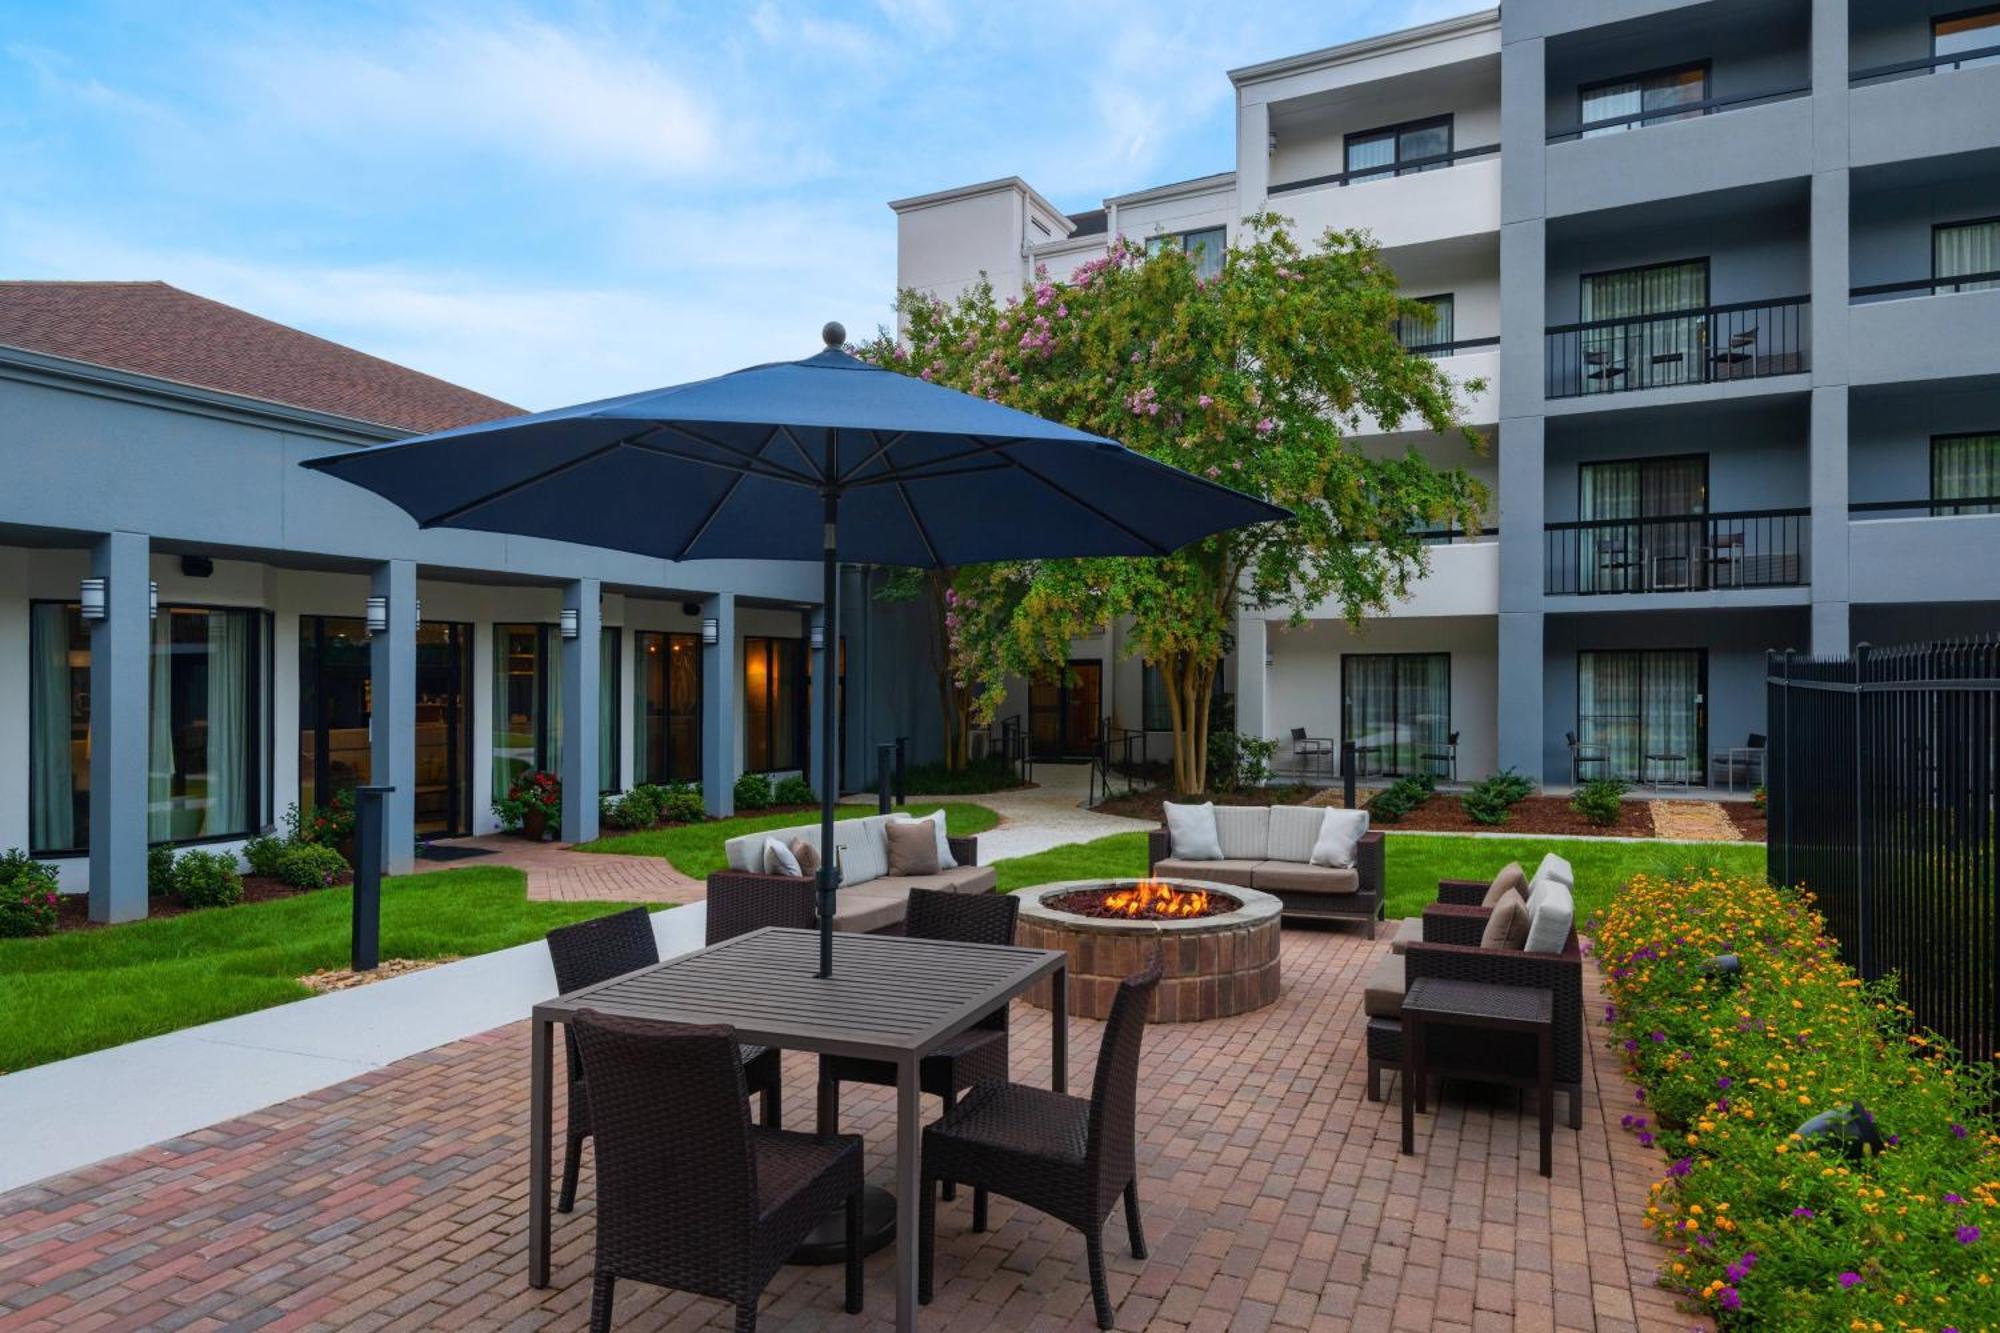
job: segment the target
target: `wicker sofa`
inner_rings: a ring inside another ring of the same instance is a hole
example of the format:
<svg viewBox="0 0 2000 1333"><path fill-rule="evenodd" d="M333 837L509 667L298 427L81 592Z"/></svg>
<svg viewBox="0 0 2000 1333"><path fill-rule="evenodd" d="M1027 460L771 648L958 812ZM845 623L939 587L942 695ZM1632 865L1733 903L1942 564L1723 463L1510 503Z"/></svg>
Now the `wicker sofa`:
<svg viewBox="0 0 2000 1333"><path fill-rule="evenodd" d="M837 894L834 930L870 933L901 933L910 890L920 888L962 893L986 893L994 890L998 878L993 868L977 864L977 837L950 837L948 841L956 866L928 876L890 876L887 871L885 823L904 815L874 816L838 822L834 833L845 877ZM765 873L762 864L765 839L787 843L799 838L818 848L821 831L816 823L738 836L724 843L728 867L710 874L707 880L708 935L711 942L765 926L817 927L818 921L815 877Z"/></svg>
<svg viewBox="0 0 2000 1333"><path fill-rule="evenodd" d="M1382 1101L1381 1074L1400 1070L1403 1054L1400 1000L1410 981L1424 977L1546 988L1553 994L1555 1085L1567 1093L1570 1128L1581 1128L1583 1042L1582 951L1576 929L1570 928L1560 952L1536 953L1516 949L1479 947L1491 911L1481 904L1490 887L1486 881L1440 880L1438 900L1423 910L1420 939L1401 932L1366 982L1363 1002L1368 1063L1366 1092L1370 1100ZM1490 1049L1493 1033L1440 1030L1427 1034L1426 1049L1443 1067L1466 1062L1454 1059L1453 1042L1478 1043ZM1527 1049L1523 1078L1533 1075L1532 1052Z"/></svg>
<svg viewBox="0 0 2000 1333"><path fill-rule="evenodd" d="M1317 807L1217 807L1223 859L1180 859L1173 856L1170 832L1164 825L1148 833L1148 873L1159 877L1211 881L1260 890L1280 899L1285 920L1351 921L1361 924L1367 937L1373 940L1381 910L1385 871L1383 834L1371 830L1361 838L1352 868L1311 865L1309 858L1324 810Z"/></svg>

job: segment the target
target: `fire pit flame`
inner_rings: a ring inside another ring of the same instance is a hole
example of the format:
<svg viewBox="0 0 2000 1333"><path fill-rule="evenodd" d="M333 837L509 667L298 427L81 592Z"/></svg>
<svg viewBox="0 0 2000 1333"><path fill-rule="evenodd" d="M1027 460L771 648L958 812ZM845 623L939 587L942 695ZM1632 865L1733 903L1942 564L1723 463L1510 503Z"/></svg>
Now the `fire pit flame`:
<svg viewBox="0 0 2000 1333"><path fill-rule="evenodd" d="M1129 887L1109 890L1103 895L1103 905L1107 912L1136 919L1185 918L1207 916L1211 909L1210 896L1205 890L1184 890L1157 879L1144 879Z"/></svg>

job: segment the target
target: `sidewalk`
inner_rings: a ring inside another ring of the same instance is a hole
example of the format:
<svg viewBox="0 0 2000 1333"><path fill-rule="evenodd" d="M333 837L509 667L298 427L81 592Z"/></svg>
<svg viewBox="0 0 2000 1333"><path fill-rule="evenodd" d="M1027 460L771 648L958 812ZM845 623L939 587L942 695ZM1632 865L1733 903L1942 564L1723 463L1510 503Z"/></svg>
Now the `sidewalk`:
<svg viewBox="0 0 2000 1333"><path fill-rule="evenodd" d="M1097 813L1081 806L1088 792L1090 768L1087 764L1038 763L1034 770L1037 787L971 795L943 795L909 794L909 803L968 802L986 806L1002 818L999 827L979 835L980 862L987 865L999 860L1038 853L1057 846L1087 842L1122 832L1143 832L1155 826L1151 821ZM849 801L873 804L873 797L856 796Z"/></svg>

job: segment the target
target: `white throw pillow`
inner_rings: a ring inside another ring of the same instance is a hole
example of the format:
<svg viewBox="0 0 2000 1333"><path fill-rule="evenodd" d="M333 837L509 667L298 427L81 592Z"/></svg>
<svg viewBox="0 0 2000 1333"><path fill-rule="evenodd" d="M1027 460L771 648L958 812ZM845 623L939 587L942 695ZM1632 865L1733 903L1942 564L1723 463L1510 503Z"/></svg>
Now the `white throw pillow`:
<svg viewBox="0 0 2000 1333"><path fill-rule="evenodd" d="M1551 851L1543 857L1530 881L1532 894L1533 887L1547 880L1553 880L1562 884L1573 891L1575 887L1575 875L1571 863Z"/></svg>
<svg viewBox="0 0 2000 1333"><path fill-rule="evenodd" d="M1369 815L1367 811L1328 808L1322 818L1320 831L1310 858L1310 864L1329 867L1348 868L1355 864L1359 842L1368 831Z"/></svg>
<svg viewBox="0 0 2000 1333"><path fill-rule="evenodd" d="M1546 882L1538 902L1530 907L1528 933L1523 951L1531 953L1554 954L1562 951L1574 922L1573 898L1569 888L1552 879Z"/></svg>
<svg viewBox="0 0 2000 1333"><path fill-rule="evenodd" d="M927 816L920 818L904 815L893 815L891 819L902 822L928 822L934 824L939 868L943 870L954 868L957 864L951 853L946 827L944 810L938 810Z"/></svg>
<svg viewBox="0 0 2000 1333"><path fill-rule="evenodd" d="M1170 802L1163 805L1173 858L1183 860L1221 860L1222 856L1214 804L1178 805Z"/></svg>
<svg viewBox="0 0 2000 1333"><path fill-rule="evenodd" d="M798 862L786 843L774 837L766 837L763 851L763 869L766 874L799 877L803 874Z"/></svg>

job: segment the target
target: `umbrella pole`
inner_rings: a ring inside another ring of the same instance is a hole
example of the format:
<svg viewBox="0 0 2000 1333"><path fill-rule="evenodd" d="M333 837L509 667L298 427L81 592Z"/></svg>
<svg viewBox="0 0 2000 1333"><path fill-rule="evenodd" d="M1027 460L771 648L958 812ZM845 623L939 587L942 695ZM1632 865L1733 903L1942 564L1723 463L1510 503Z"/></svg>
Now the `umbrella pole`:
<svg viewBox="0 0 2000 1333"><path fill-rule="evenodd" d="M840 871L835 854L834 829L838 782L838 644L839 640L837 530L839 493L830 482L824 493L823 580L823 629L820 659L815 665L815 686L822 717L820 765L821 823L821 862L817 877L820 936L819 978L832 977L832 938L835 897ZM834 475L834 434L829 430L827 475Z"/></svg>

